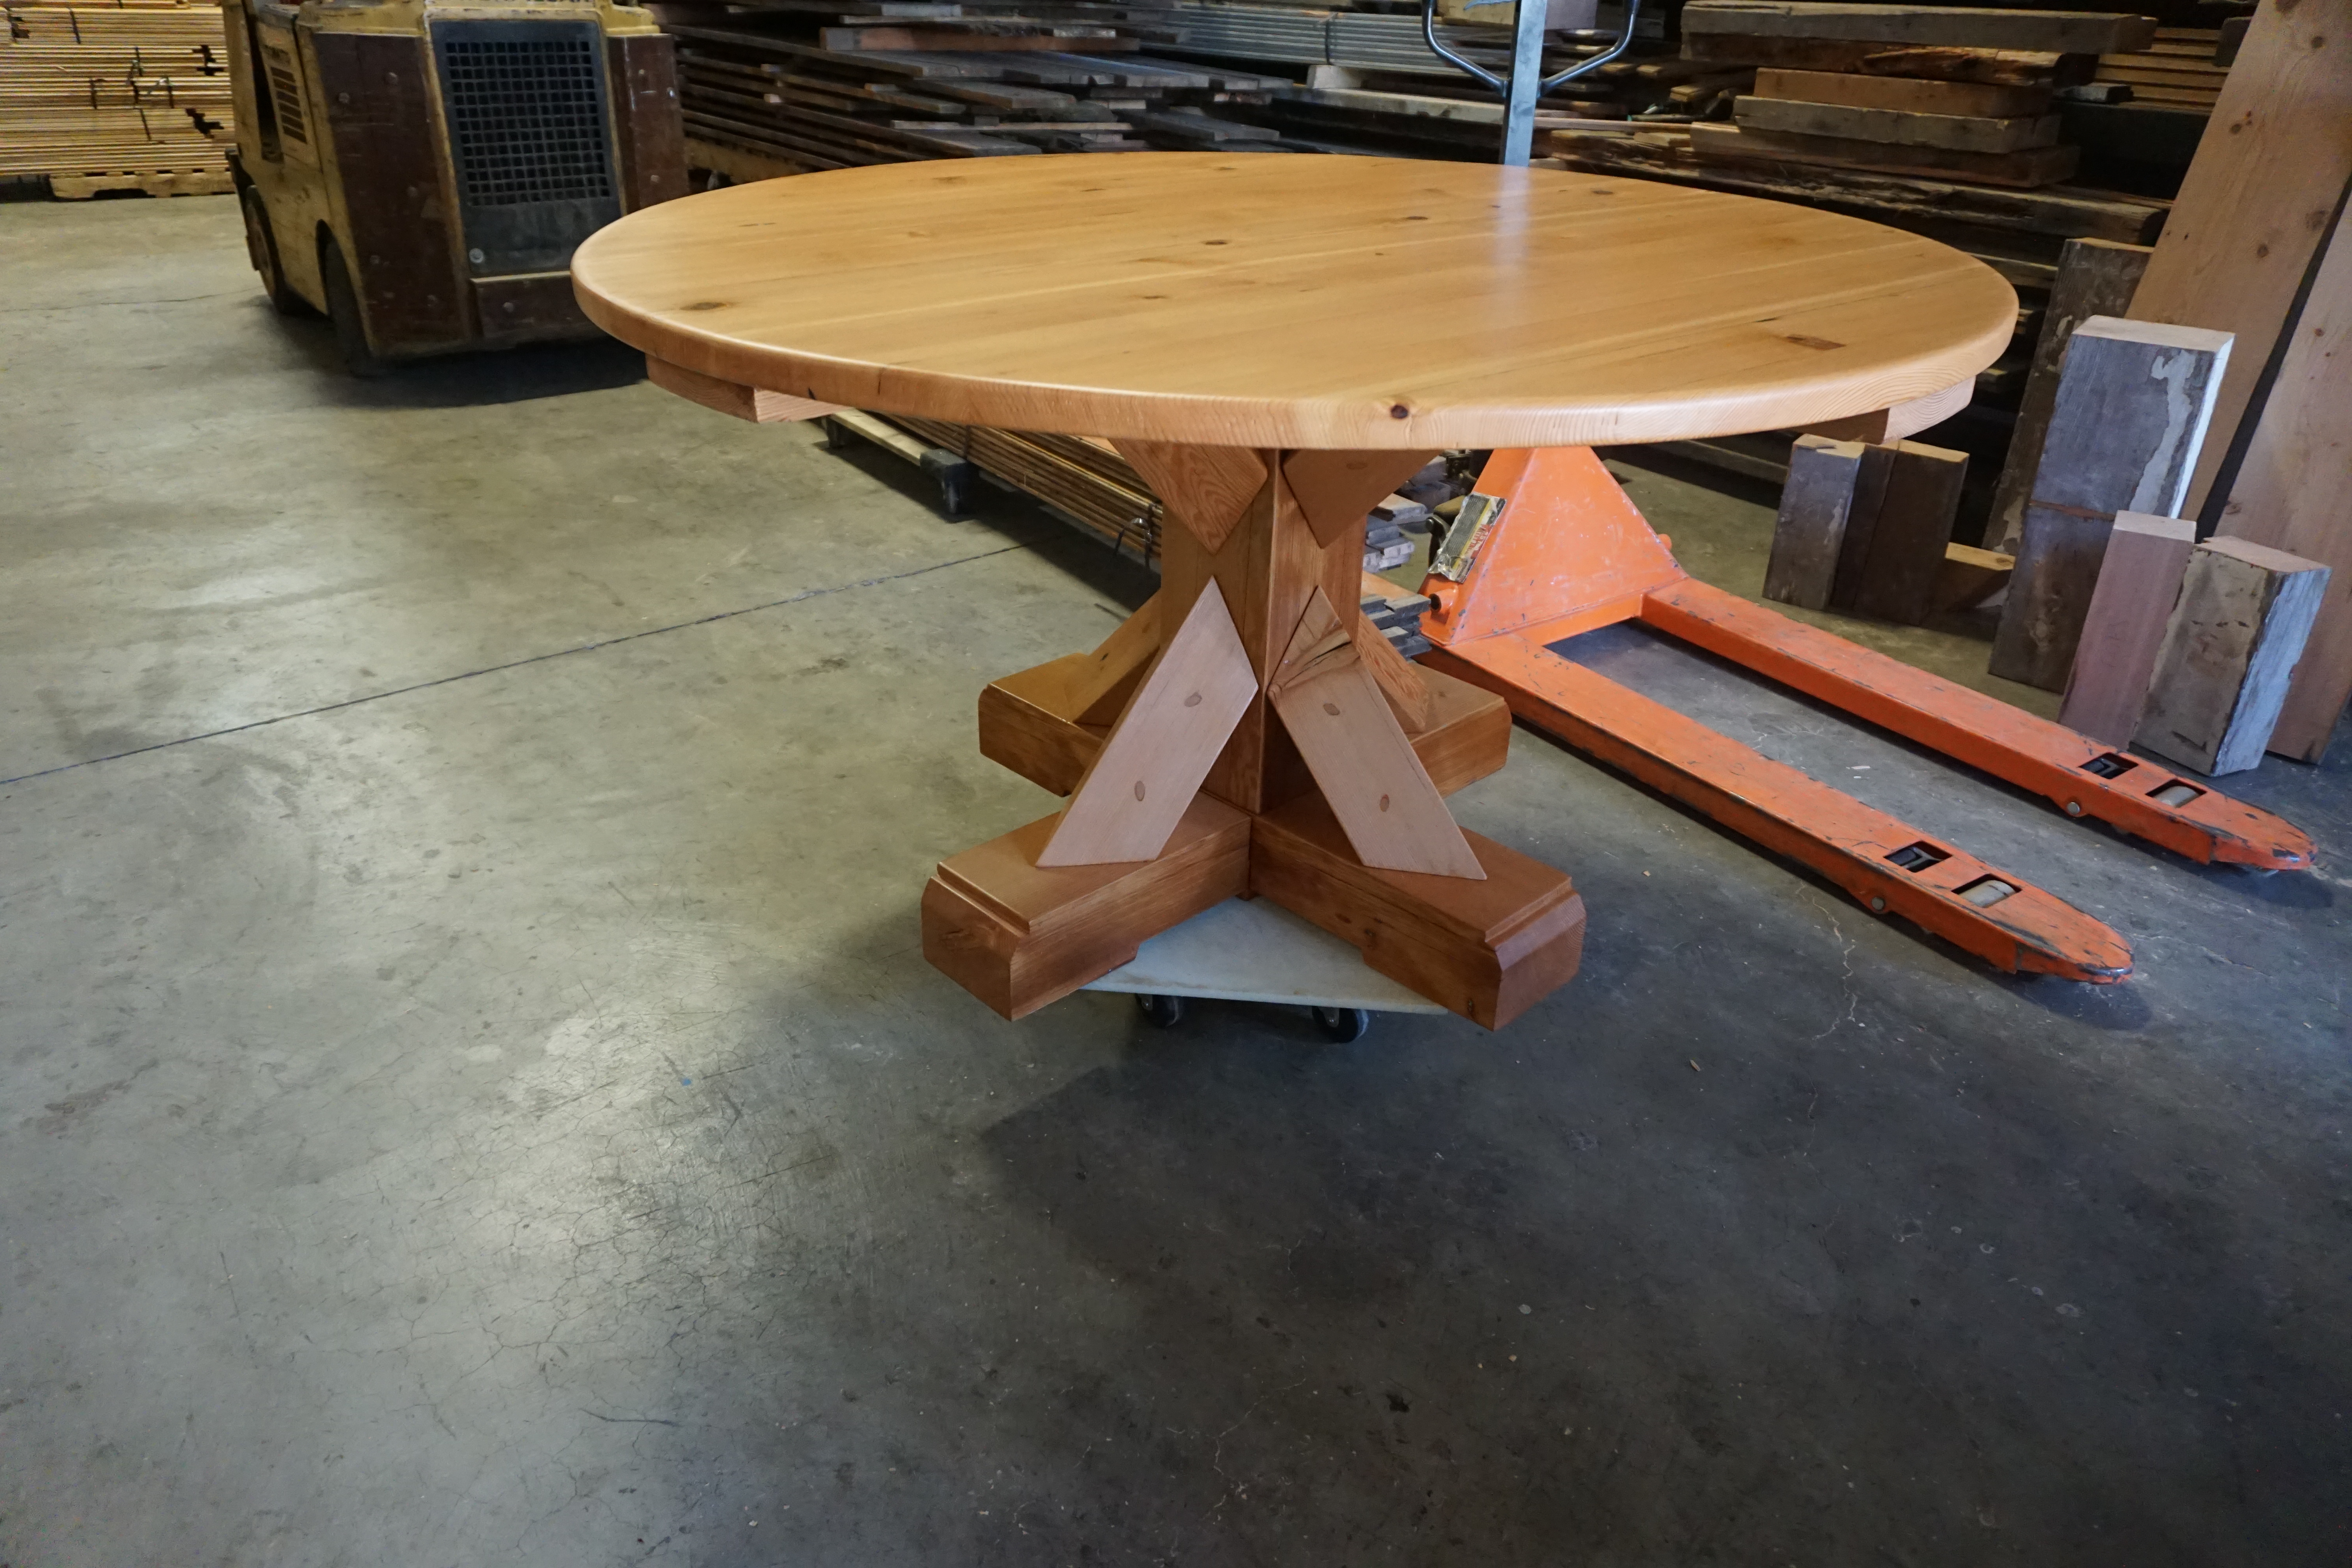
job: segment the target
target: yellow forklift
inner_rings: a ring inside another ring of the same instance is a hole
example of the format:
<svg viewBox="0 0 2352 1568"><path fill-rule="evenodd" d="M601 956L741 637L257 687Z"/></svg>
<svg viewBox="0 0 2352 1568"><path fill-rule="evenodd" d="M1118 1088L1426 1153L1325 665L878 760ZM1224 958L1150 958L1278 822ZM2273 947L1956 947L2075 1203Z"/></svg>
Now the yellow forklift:
<svg viewBox="0 0 2352 1568"><path fill-rule="evenodd" d="M576 305L567 271L574 247L586 236L626 212L687 193L673 47L646 11L602 0L223 0L238 138L230 158L253 264L273 305L283 313L328 315L352 374L373 374L389 360L597 334Z"/></svg>

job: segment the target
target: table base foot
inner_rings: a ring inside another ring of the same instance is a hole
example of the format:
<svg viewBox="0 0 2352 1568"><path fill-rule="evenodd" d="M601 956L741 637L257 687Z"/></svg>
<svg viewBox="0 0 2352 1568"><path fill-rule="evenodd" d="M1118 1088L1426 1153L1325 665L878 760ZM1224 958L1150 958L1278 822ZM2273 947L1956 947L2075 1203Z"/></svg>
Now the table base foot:
<svg viewBox="0 0 2352 1568"><path fill-rule="evenodd" d="M922 897L922 946L927 960L1007 1019L1023 1017L1134 958L1142 941L1223 900L1247 894L1251 838L1249 816L1206 796L1195 797L1156 860L1104 865L1039 867L1035 859L1061 819L1056 813L942 861Z"/></svg>
<svg viewBox="0 0 2352 1568"><path fill-rule="evenodd" d="M1584 905L1568 875L1474 833L1463 833L1486 875L1480 880L1366 867L1358 859L1327 803L1309 795L1253 819L1250 889L1361 949L1367 964L1441 1005L1487 1028L1498 1028L1571 978L1579 968L1585 922Z"/></svg>
<svg viewBox="0 0 2352 1568"><path fill-rule="evenodd" d="M1261 895L1360 948L1368 965L1445 1008L1489 1028L1499 1027L1574 975L1580 961L1586 914L1569 876L1471 832L1464 835L1486 874L1483 880L1368 868L1358 859L1325 801L1310 795L1255 819L1203 795L1193 801L1160 858L1146 862L1059 868L1034 864L1059 818L1051 816L942 861L922 897L923 949L926 959L1007 1019L1023 1017L1131 961L1143 942L1228 898Z"/></svg>

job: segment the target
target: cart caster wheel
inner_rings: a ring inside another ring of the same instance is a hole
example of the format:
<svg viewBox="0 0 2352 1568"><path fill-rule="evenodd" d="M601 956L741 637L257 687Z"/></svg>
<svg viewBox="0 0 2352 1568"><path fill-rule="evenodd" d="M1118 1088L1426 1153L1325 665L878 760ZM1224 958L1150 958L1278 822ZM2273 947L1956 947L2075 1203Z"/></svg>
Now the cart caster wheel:
<svg viewBox="0 0 2352 1568"><path fill-rule="evenodd" d="M1138 994L1137 999L1139 1007L1146 1021L1157 1028L1172 1028L1182 1020L1184 1011L1183 1000L1176 996L1151 994Z"/></svg>
<svg viewBox="0 0 2352 1568"><path fill-rule="evenodd" d="M1343 1044L1354 1042L1364 1036L1370 1025L1370 1014L1367 1009L1332 1008L1315 1006L1309 1010L1318 1028L1333 1043Z"/></svg>

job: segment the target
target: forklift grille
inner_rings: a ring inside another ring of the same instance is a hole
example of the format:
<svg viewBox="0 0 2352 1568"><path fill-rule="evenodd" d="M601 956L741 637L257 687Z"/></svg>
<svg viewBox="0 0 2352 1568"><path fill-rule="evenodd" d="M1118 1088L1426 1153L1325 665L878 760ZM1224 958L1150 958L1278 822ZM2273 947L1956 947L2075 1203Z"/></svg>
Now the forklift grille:
<svg viewBox="0 0 2352 1568"><path fill-rule="evenodd" d="M480 278L562 270L581 239L620 216L620 195L610 121L605 40L595 20L483 19L436 21L432 30L469 276Z"/></svg>
<svg viewBox="0 0 2352 1568"><path fill-rule="evenodd" d="M604 201L614 195L603 100L603 70L597 36L592 28L586 36L488 38L444 37L440 42L446 106L466 206L488 207L545 202Z"/></svg>

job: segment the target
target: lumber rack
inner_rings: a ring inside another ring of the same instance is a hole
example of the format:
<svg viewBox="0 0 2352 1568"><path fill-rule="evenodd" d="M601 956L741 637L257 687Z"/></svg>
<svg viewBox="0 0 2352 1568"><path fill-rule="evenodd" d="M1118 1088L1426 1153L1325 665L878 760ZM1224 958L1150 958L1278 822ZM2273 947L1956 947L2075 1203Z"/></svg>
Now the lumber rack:
<svg viewBox="0 0 2352 1568"><path fill-rule="evenodd" d="M2096 820L2198 861L2276 870L2309 868L2312 840L2282 819L2007 704L1804 625L1690 577L1589 447L1496 452L1423 587L1433 602L1422 626L1433 646L1421 661L1503 697L1516 716L1824 877L1875 912L1899 915L2001 969L2104 984L2126 978L2133 965L2129 946L2111 929L2017 874L1848 796L1570 660L1554 646L1590 630L1635 620L2051 801L2071 817Z"/></svg>
<svg viewBox="0 0 2352 1568"><path fill-rule="evenodd" d="M1500 94L1504 98L1503 142L1499 163L1525 168L1531 160L1536 110L1540 100L1562 85L1614 60L1632 45L1638 22L1641 0L1627 0L1622 30L1611 46L1546 78L1542 73L1543 37L1549 9L1547 0L1518 0L1515 15L1510 71L1501 78L1439 43L1435 30L1435 0L1422 0L1423 39L1433 53Z"/></svg>

